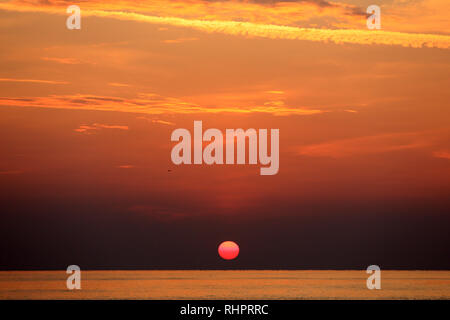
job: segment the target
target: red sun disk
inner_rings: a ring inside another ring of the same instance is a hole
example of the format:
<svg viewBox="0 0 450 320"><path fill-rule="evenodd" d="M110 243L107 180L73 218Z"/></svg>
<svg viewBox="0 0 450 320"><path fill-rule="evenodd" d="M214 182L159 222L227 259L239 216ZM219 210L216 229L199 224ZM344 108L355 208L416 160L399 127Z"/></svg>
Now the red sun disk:
<svg viewBox="0 0 450 320"><path fill-rule="evenodd" d="M239 247L235 242L231 241L225 241L220 244L218 250L220 257L226 260L230 260L234 259L238 256L239 252Z"/></svg>

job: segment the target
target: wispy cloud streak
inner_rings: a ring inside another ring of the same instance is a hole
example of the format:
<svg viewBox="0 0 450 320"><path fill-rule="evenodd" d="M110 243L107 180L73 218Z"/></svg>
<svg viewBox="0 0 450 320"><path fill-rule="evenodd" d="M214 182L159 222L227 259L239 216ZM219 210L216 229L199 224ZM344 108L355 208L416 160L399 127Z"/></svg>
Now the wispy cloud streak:
<svg viewBox="0 0 450 320"><path fill-rule="evenodd" d="M297 115L309 115L321 113L325 111L305 108L289 107L283 105L277 106L272 106L262 105L243 107L215 107L203 106L193 103L187 102L177 98L165 97L151 93L141 94L136 98L130 99L116 97L112 97L89 95L54 95L46 97L38 97L16 98L0 97L0 105L6 106L29 107L82 110L112 111L154 115L161 114L188 114L207 113L211 114L226 113L237 113L241 114L258 113L265 113L278 116Z"/></svg>
<svg viewBox="0 0 450 320"><path fill-rule="evenodd" d="M158 25L185 27L208 33L219 33L238 36L249 37L258 37L272 39L299 40L322 42L329 42L339 44L349 43L349 44L372 45L393 45L416 48L426 47L448 49L450 46L450 36L445 35L384 31L380 30L338 29L300 28L300 27L232 21L209 20L189 19L177 17L168 17L156 16L139 13L119 11L111 11L91 9L85 9L82 16L92 16L117 19L122 20L143 22ZM60 14L66 14L59 8L49 7L24 6L20 7L12 4L0 4L0 9L19 11L39 11Z"/></svg>
<svg viewBox="0 0 450 320"><path fill-rule="evenodd" d="M31 83L50 84L68 84L68 82L62 81L45 80L33 79L23 79L5 78L0 78L0 82L12 82L27 83Z"/></svg>

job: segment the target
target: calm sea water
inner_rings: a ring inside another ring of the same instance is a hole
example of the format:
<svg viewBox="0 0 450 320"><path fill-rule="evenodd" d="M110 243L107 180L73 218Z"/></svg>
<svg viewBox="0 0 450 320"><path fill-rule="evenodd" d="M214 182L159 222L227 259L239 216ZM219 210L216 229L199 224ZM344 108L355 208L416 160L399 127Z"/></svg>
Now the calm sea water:
<svg viewBox="0 0 450 320"><path fill-rule="evenodd" d="M0 272L0 299L450 299L450 271L381 271L381 290L368 290L366 286L367 274L363 271L250 271L82 271L82 289L70 291L66 288L67 274L63 271Z"/></svg>

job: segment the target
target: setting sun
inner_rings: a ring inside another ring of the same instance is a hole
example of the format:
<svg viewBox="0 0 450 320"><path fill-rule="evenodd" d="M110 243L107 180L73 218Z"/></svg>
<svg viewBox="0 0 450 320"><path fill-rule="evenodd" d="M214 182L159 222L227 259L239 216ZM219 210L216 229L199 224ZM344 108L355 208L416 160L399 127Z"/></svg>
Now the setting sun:
<svg viewBox="0 0 450 320"><path fill-rule="evenodd" d="M236 258L239 254L239 247L235 242L231 241L225 241L220 244L218 250L220 257L226 260L231 260Z"/></svg>

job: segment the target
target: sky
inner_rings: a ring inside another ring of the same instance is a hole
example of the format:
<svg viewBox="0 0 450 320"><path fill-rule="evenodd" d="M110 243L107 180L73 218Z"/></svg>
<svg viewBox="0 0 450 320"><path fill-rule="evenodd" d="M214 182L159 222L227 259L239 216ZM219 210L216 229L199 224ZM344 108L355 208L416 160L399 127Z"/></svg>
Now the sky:
<svg viewBox="0 0 450 320"><path fill-rule="evenodd" d="M116 1L13 0L0 3L0 270L63 269L73 263L87 269L363 269L372 264L391 269L450 269L450 16L449 0L332 1L322 0L286 1L266 0L240 1L236 0ZM179 127L193 131L194 120L201 120L205 128L280 129L280 168L276 175L260 176L260 165L174 165L171 160L171 133ZM217 254L217 246L228 239L240 245L240 255L236 260L224 261ZM66 29L66 8L74 3L81 8L81 30ZM366 8L373 3L381 7L381 30L368 30Z"/></svg>

